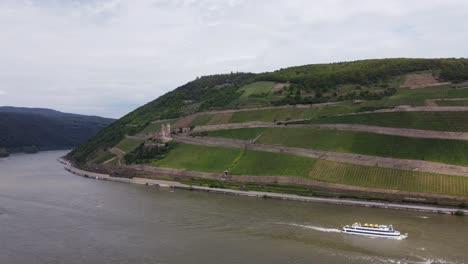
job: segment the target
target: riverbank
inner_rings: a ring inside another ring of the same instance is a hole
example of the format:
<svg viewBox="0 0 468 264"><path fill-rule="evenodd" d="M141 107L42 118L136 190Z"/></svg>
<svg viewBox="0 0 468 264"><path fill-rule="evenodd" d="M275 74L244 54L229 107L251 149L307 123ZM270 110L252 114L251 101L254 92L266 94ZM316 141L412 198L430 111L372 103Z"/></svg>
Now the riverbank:
<svg viewBox="0 0 468 264"><path fill-rule="evenodd" d="M139 177L127 178L113 177L107 174L98 173L82 170L75 167L69 162L63 159L59 159L58 161L63 164L65 169L71 173L80 176L94 179L111 181L161 187L168 188L191 190L224 194L236 195L252 197L263 198L286 200L308 202L315 202L342 205L347 205L367 207L402 210L406 210L456 215L461 213L468 216L468 210L464 209L449 207L430 206L424 205L415 205L395 203L370 201L357 200L334 198L312 197L289 194L254 191L247 191L208 187L184 184L179 182L144 178Z"/></svg>

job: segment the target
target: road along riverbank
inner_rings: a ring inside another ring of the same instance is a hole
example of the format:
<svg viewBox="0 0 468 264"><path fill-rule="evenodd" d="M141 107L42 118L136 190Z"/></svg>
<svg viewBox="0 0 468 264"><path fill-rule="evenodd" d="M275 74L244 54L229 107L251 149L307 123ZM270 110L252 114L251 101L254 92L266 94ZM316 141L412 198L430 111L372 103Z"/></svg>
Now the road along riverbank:
<svg viewBox="0 0 468 264"><path fill-rule="evenodd" d="M290 194L277 193L254 191L246 191L190 185L174 181L152 179L137 177L129 178L113 177L107 174L92 172L79 169L75 167L69 162L63 159L57 160L64 165L64 169L75 175L94 179L136 184L169 188L192 190L225 194L253 197L286 200L308 202L314 202L344 205L348 205L379 208L416 211L455 215L456 213L461 214L468 215L468 210L459 208L420 205L416 205L382 202L357 200L334 198L314 197L302 196Z"/></svg>

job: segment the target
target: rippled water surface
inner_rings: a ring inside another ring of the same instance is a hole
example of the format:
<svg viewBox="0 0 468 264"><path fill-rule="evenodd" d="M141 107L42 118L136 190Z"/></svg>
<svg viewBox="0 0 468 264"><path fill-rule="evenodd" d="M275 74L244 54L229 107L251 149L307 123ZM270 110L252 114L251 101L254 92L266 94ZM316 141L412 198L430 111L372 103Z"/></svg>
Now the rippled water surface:
<svg viewBox="0 0 468 264"><path fill-rule="evenodd" d="M261 199L167 189L93 180L79 177L68 173L55 160L66 153L62 150L31 155L16 155L0 160L0 263L468 263L468 217L460 217L412 212ZM356 221L383 224L393 224L396 229L409 234L408 239L400 240L361 237L341 234L337 231L341 224L349 224Z"/></svg>

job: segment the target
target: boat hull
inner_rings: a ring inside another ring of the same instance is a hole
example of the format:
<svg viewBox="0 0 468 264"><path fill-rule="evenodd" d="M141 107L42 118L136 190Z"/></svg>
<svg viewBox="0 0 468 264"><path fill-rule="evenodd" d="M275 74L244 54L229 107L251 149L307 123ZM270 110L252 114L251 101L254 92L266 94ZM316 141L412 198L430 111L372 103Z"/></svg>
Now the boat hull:
<svg viewBox="0 0 468 264"><path fill-rule="evenodd" d="M402 235L398 232L399 233L387 233L389 234L375 233L364 232L357 230L341 230L342 233L346 234L363 236L370 237L388 238L399 239L403 239L407 237L407 235Z"/></svg>

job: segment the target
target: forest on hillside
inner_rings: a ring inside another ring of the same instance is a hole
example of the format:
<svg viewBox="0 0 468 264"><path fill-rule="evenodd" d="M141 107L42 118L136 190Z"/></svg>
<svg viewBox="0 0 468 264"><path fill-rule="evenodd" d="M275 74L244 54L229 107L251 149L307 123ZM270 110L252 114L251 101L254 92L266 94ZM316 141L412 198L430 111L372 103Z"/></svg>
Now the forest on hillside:
<svg viewBox="0 0 468 264"><path fill-rule="evenodd" d="M24 112L4 112L0 111L0 148L2 148L2 153L11 152L34 152L40 150L67 149L75 147L82 143L93 136L99 131L111 123L113 119L90 116L67 114L63 113L50 115L39 112L39 114Z"/></svg>

